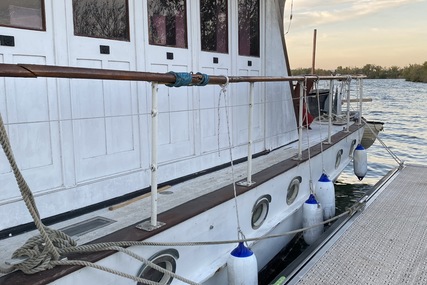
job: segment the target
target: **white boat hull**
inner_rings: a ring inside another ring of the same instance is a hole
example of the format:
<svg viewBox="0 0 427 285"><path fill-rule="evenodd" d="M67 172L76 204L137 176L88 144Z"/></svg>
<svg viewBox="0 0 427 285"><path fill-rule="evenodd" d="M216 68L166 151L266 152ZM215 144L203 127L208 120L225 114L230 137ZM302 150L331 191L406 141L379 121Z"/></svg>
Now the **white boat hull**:
<svg viewBox="0 0 427 285"><path fill-rule="evenodd" d="M261 184L253 189L238 196L237 200L241 229L246 238L253 238L272 235L280 235L298 229L302 227L302 205L309 195L309 162L305 161L296 167ZM231 251L238 245L236 243L227 244L196 246L134 246L129 249L147 259L163 250L174 249L180 254L177 259L176 274L198 283L205 284L226 284L227 276L226 262ZM230 200L217 206L179 224L152 237L148 241L176 243L194 241L220 241L237 239L237 224L234 200ZM323 154L323 163L331 178L335 179L351 159L349 154L352 147L352 141L359 136L356 132L330 148ZM66 285L81 284L95 280L101 284L134 284L134 282L115 275L102 273L90 268L83 268L56 281L51 284ZM263 268L293 237L293 235L285 235L282 237L259 240L247 243L256 256L259 269ZM115 253L97 263L135 276L142 266L139 261L120 253ZM267 218L260 228L254 230L251 225L252 207L255 201L265 195L271 195L271 201ZM291 206L286 204L286 192L290 180L302 173L308 173L303 176L298 196ZM310 160L313 180L317 180L322 173L322 158L320 154ZM337 169L335 169L335 156L341 149L343 154ZM175 279L171 284L186 284Z"/></svg>

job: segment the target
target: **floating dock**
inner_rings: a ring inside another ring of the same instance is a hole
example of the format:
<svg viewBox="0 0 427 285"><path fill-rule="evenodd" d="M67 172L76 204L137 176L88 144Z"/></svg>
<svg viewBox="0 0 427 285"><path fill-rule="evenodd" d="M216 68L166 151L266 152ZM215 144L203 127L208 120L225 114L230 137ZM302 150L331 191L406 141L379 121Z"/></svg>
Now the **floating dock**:
<svg viewBox="0 0 427 285"><path fill-rule="evenodd" d="M411 165L406 165L391 172L378 183L369 196L365 197L366 203L364 210L358 212L344 221L337 221L338 226L332 226L319 242L313 245L277 277L272 283L276 285L291 284L398 284L427 284L427 229L427 166Z"/></svg>

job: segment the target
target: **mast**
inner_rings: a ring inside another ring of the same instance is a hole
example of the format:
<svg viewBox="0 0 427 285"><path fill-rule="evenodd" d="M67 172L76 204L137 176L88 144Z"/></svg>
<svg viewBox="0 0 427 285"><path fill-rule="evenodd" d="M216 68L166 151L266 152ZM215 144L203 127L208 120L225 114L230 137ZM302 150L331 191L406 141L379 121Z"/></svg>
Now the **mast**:
<svg viewBox="0 0 427 285"><path fill-rule="evenodd" d="M313 50L312 61L312 65L311 74L315 74L315 61L316 51L317 29L314 29L313 40Z"/></svg>

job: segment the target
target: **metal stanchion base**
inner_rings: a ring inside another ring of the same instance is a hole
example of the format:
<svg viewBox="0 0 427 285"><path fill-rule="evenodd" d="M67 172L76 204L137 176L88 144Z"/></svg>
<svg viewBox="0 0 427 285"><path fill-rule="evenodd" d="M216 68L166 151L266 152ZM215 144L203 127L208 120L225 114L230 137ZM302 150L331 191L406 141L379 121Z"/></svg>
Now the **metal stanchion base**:
<svg viewBox="0 0 427 285"><path fill-rule="evenodd" d="M136 228L147 231L152 231L161 227L165 225L165 223L161 222L157 222L157 224L152 226L151 221L147 220L149 221L142 222L141 224L136 225Z"/></svg>

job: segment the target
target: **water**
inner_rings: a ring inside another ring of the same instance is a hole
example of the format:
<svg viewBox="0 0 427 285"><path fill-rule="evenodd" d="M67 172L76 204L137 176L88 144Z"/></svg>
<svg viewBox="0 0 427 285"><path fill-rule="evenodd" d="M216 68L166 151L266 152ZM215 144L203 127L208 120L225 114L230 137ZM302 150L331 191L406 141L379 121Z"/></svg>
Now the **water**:
<svg viewBox="0 0 427 285"><path fill-rule="evenodd" d="M363 115L366 120L384 122L384 129L379 135L386 148L377 140L367 151L368 155L368 172L363 180L359 181L353 172L353 165L351 164L346 168L335 183L337 214L344 212L345 208L353 204L369 190L385 175L391 170L397 167L398 163L390 155L389 151L406 163L425 164L427 152L427 123L424 119L426 114L427 84L408 82L398 79L382 79L378 80L364 80L363 90L364 98L372 98L372 102L363 103ZM284 250L280 261L274 268L269 268L266 274L274 277L278 273L304 250L307 246L301 238L288 249ZM260 280L260 284L265 283Z"/></svg>
<svg viewBox="0 0 427 285"><path fill-rule="evenodd" d="M372 102L364 103L363 108L363 117L368 120L384 122L384 129L379 135L386 148L377 140L368 150L368 172L365 178L361 182L354 176L352 163L347 167L336 182L337 210L341 212L348 206L352 204L366 193L377 182L391 170L398 166L397 162L393 159L388 150L406 163L425 164L427 152L427 128L424 120L426 109L424 103L427 96L427 84L408 82L402 79L378 79L376 80L364 80L363 93L365 98L372 98Z"/></svg>
<svg viewBox="0 0 427 285"><path fill-rule="evenodd" d="M384 131L380 132L379 138L384 142L388 149L394 153L400 159L408 163L425 163L427 151L427 131L426 122L422 119L425 117L426 107L424 103L427 96L427 84L408 82L398 79L392 79L388 80L364 80L364 97L373 99L371 103L364 103L363 116L368 120L384 122ZM390 170L398 165L384 147L377 141L368 150L368 173L362 184L366 184L373 185ZM342 174L339 179L339 183L360 185L352 171L352 164Z"/></svg>

